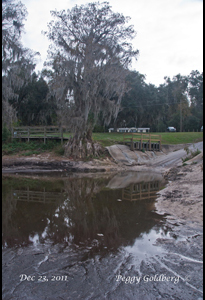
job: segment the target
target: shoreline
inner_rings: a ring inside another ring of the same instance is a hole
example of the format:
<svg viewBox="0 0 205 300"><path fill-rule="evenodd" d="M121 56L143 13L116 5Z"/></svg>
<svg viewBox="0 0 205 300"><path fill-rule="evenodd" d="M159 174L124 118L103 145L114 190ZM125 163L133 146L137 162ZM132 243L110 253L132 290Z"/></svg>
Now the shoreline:
<svg viewBox="0 0 205 300"><path fill-rule="evenodd" d="M60 172L64 171L71 172L83 172L87 173L106 172L119 172L124 170L139 171L143 170L145 168L146 170L151 167L153 170L157 168L150 166L150 161L154 161L154 158L150 155L149 151L145 154L139 151L137 152L141 162L129 165L118 162L110 155L105 158L93 159L89 161L85 161L77 160L70 159L64 156L57 156L50 152L46 152L38 155L33 155L28 157L20 154L12 155L2 155L2 173L27 172L46 172L51 171ZM190 145L191 144L180 144L176 145L164 145L161 153L155 152L155 156L165 157L168 153L176 151Z"/></svg>

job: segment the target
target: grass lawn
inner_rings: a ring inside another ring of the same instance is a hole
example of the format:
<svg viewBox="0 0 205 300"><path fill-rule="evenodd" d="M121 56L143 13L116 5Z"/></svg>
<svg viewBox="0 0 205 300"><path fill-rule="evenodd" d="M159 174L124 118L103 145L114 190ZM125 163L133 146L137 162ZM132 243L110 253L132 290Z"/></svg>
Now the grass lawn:
<svg viewBox="0 0 205 300"><path fill-rule="evenodd" d="M152 133L155 135L161 135L161 138L162 144L176 144L193 143L201 141L203 141L203 132L164 132L162 133ZM109 146L115 144L124 142L123 141L123 133L93 133L93 139L99 142L104 146Z"/></svg>
<svg viewBox="0 0 205 300"><path fill-rule="evenodd" d="M20 155L29 156L33 154L39 154L45 151L53 152L60 156L64 154L64 149L60 143L60 140L57 141L53 140L47 140L45 145L43 142L43 139L41 140L26 142L28 141L20 141L16 139L12 142L2 143L2 155L7 155L19 153ZM152 133L155 135L161 135L162 144L178 144L193 143L203 141L203 132L182 132L184 133L176 132L165 132L161 133ZM114 144L123 143L123 133L93 133L93 140L97 141L103 146L109 146ZM70 133L64 133L64 137L70 138ZM132 137L129 134L128 137Z"/></svg>

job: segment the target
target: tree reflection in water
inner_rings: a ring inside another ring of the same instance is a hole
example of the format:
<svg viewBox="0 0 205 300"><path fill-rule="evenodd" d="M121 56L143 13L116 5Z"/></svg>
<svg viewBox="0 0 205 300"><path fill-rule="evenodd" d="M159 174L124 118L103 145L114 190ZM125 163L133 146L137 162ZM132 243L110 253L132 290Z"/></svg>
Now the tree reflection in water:
<svg viewBox="0 0 205 300"><path fill-rule="evenodd" d="M163 228L163 217L154 212L154 204L155 198L152 190L152 198L144 197L143 200L131 201L121 201L125 189L115 189L107 188L110 178L85 178L87 177L77 178L73 177L54 180L33 179L15 178L3 177L3 247L26 246L35 243L43 244L49 242L53 244L60 244L65 247L69 246L74 247L83 247L90 250L90 252L98 252L107 249L107 250L116 249L122 246L133 245L136 238L140 236L144 233L148 233L154 227ZM126 187L126 192L133 189L133 183ZM160 182L155 186L160 189Z"/></svg>

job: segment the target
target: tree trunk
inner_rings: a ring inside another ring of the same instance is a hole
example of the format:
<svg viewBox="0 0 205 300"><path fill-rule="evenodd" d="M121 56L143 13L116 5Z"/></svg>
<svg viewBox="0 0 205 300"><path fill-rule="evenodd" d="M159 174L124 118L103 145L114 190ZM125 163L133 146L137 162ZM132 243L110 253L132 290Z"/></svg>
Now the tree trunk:
<svg viewBox="0 0 205 300"><path fill-rule="evenodd" d="M87 136L83 138L71 137L65 145L65 156L70 158L77 159L82 159L98 157L105 152L105 149L98 143L93 141L92 138L92 131L90 132L88 131L86 135Z"/></svg>

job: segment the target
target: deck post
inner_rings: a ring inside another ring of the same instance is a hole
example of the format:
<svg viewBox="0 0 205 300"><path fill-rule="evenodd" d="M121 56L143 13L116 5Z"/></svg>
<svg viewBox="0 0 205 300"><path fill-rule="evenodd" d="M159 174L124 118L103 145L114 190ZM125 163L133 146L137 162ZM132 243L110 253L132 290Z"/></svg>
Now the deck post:
<svg viewBox="0 0 205 300"><path fill-rule="evenodd" d="M30 129L28 125L28 143L30 139Z"/></svg>
<svg viewBox="0 0 205 300"><path fill-rule="evenodd" d="M134 151L134 144L133 139L133 135L132 133L131 144L131 149L130 147L131 151Z"/></svg>
<svg viewBox="0 0 205 300"><path fill-rule="evenodd" d="M14 132L14 128L12 126L11 131L11 138L13 142Z"/></svg>
<svg viewBox="0 0 205 300"><path fill-rule="evenodd" d="M46 127L44 125L44 144L46 144Z"/></svg>
<svg viewBox="0 0 205 300"><path fill-rule="evenodd" d="M159 151L161 151L161 135L158 136L160 137L159 144Z"/></svg>
<svg viewBox="0 0 205 300"><path fill-rule="evenodd" d="M140 150L142 150L142 148L143 144L142 146L143 140L143 134L141 133L140 147Z"/></svg>
<svg viewBox="0 0 205 300"><path fill-rule="evenodd" d="M149 151L151 151L151 134L149 134Z"/></svg>
<svg viewBox="0 0 205 300"><path fill-rule="evenodd" d="M61 143L62 146L63 144L63 129L61 125L60 129Z"/></svg>

